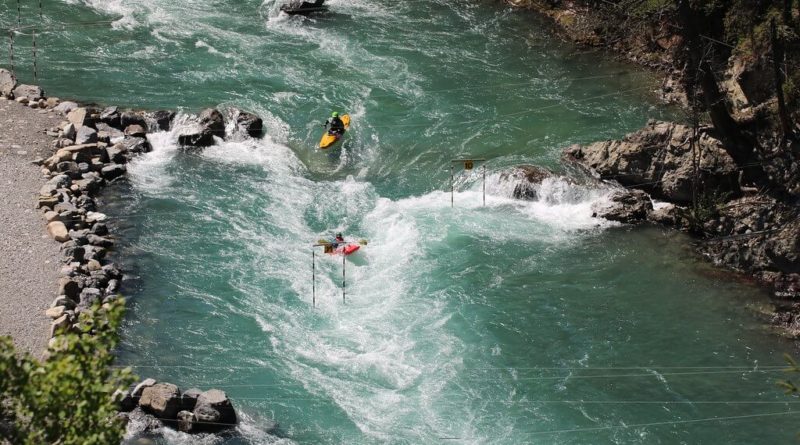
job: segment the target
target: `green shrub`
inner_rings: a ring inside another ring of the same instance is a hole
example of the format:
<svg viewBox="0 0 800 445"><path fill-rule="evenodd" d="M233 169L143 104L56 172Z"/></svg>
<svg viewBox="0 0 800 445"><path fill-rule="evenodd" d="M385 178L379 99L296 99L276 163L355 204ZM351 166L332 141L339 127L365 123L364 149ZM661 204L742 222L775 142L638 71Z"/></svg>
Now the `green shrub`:
<svg viewBox="0 0 800 445"><path fill-rule="evenodd" d="M0 337L0 417L6 421L7 429L0 428L0 436L14 444L25 445L57 444L62 445L119 445L124 433L124 425L115 418L117 408L114 391L127 388L134 380L131 370L112 367L114 359L113 351L118 341L117 330L123 317L124 302L121 298L114 302L82 313L80 317L80 333L63 333L49 352L49 358L41 362L26 354L18 355L9 337Z"/></svg>

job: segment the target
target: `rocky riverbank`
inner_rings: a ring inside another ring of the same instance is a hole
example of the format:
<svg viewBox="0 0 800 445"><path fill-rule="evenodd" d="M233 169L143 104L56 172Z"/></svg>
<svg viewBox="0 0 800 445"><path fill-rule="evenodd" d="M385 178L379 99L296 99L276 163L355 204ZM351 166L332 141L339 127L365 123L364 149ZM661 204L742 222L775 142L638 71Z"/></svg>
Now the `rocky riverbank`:
<svg viewBox="0 0 800 445"><path fill-rule="evenodd" d="M40 211L49 237L57 243L59 253L53 267L60 262L56 296L44 313L50 320L48 349L58 348L62 334L81 331L79 316L95 305L105 305L118 298L124 275L111 258L118 240L113 233L113 226L102 212L102 189L125 179L129 162L152 149L147 137L150 132L171 130L176 113L171 111L148 112L106 107L102 109L46 96L41 88L31 85L18 85L12 74L0 68L0 96L12 111L9 115L16 116L35 110L49 124L44 131L50 142L37 149L38 158L26 165L38 165L45 180L32 206ZM120 401L121 417L129 422L129 435L151 434L160 428L171 427L187 433L217 433L235 426L237 418L232 404L223 391L214 389L204 392L194 389L181 393L175 385L148 379L116 396ZM227 122L231 122L231 132L259 138L263 132L263 122L258 116L236 109L225 109L228 119L217 109L208 109L196 116L186 116L181 123L178 141L187 151L215 144L215 138L224 138L228 132ZM25 343L26 337L42 335L22 330L10 333ZM21 300L11 307L26 307Z"/></svg>
<svg viewBox="0 0 800 445"><path fill-rule="evenodd" d="M692 125L664 122L649 122L646 127L619 140L565 148L564 159L568 165L576 165L598 180L618 185L622 190L636 190L640 198L625 191L617 193L610 214L619 221L633 223L646 220L689 232L698 239L697 250L715 264L751 276L772 292L775 304L768 317L789 337L800 337L800 195L800 124L796 110L798 90L795 81L800 45L797 37L798 11L788 2L764 2L737 9L725 4L698 10L689 2L630 2L623 0L599 2L548 0L505 0L514 6L530 8L550 18L564 38L581 44L603 48L636 63L665 73L661 96L686 107ZM642 197L661 202L655 209L638 206ZM780 66L770 62L780 56Z"/></svg>
<svg viewBox="0 0 800 445"><path fill-rule="evenodd" d="M651 198L669 204L644 213L640 221L647 220L691 233L700 239L696 249L717 265L753 276L757 281L772 291L776 306L770 317L790 337L800 337L800 305L797 301L800 297L800 207L783 201L742 184L742 172L714 136L713 128L703 127L695 137L690 128L679 124L652 121L645 129L628 135L621 140L600 142L584 146L573 145L564 151L564 161L579 166L598 179L622 185L626 189L635 189ZM694 136L697 142L693 147L690 141ZM633 217L624 222L637 222Z"/></svg>

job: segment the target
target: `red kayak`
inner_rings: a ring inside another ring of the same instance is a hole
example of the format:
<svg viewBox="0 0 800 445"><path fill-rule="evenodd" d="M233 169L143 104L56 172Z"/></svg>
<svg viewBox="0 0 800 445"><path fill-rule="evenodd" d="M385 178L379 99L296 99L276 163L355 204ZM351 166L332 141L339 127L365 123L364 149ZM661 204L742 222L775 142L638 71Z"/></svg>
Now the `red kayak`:
<svg viewBox="0 0 800 445"><path fill-rule="evenodd" d="M346 244L338 247L333 251L328 253L332 255L337 255L335 254L347 256L352 254L359 250L361 246L358 244Z"/></svg>

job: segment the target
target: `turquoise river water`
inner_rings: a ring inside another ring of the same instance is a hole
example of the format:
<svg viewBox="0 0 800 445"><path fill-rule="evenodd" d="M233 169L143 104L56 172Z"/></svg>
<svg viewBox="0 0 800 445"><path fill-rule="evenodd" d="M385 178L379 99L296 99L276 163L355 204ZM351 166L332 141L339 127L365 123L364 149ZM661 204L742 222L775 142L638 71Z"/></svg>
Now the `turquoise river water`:
<svg viewBox="0 0 800 445"><path fill-rule="evenodd" d="M680 114L655 103L656 78L602 54L561 43L543 19L492 0L330 0L331 13L311 19L282 17L274 0L44 0L40 19L38 2L22 0L20 22L37 25L37 81L55 96L144 109L177 108L188 114L208 106L245 108L265 117L267 135L259 141L240 136L193 154L178 150L175 131L149 135L155 150L130 165L131 184L108 191L106 209L123 241L118 254L130 275L125 291L130 303L120 360L142 374L189 387L225 389L241 413L240 435L222 439L167 433L167 443L286 444L771 444L795 442L797 430L792 402L777 388L783 353L793 351L793 345L767 333L748 307L766 302L758 290L702 263L684 236L658 228L624 228L591 217L591 204L605 200L607 191L554 180L542 184L539 201L517 202L499 172L511 165L530 162L560 170L560 150L567 145L619 137L642 126L650 118L680 118ZM341 260L320 254L316 259L316 307L312 306L312 243L337 231L370 244L347 262L347 301L341 300ZM314 149L324 120L333 109L351 113L354 125L341 149L328 154ZM487 158L486 207L482 205L481 169L458 173L453 208L449 204L450 159L466 157ZM15 35L15 66L24 81L33 82L32 28ZM16 1L0 3L0 28L17 23Z"/></svg>

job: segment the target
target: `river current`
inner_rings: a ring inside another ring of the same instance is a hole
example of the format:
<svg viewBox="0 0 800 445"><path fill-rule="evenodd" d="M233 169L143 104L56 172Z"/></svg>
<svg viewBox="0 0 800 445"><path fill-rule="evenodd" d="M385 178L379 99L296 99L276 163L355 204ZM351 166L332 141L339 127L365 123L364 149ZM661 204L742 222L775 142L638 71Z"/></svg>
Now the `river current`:
<svg viewBox="0 0 800 445"><path fill-rule="evenodd" d="M563 172L560 151L571 144L621 137L652 119L680 119L680 113L655 102L658 78L603 54L562 43L544 19L490 0L329 0L330 12L311 19L281 15L274 0L44 0L40 19L38 2L22 1L20 22L39 25L37 36L37 81L55 96L144 109L180 109L178 128L187 115L208 106L245 108L265 118L266 136L258 140L238 136L197 153L178 150L175 131L149 135L155 150L130 164L130 184L106 192L107 212L123 241L118 254L130 276L124 291L130 303L119 359L140 374L189 387L225 389L241 414L240 436L219 440L167 433L167 443L406 444L774 444L794 441L793 406L777 386L784 354L794 346L766 332L751 309L767 302L759 290L707 265L693 254L688 238L658 227L627 228L592 217L591 205L606 199L607 191L556 180L543 183L538 201L515 201L500 173L511 165L532 163ZM312 244L337 232L370 242L346 262L346 302L342 297L342 259L317 252L312 290ZM327 154L315 149L325 119L333 110L350 113L354 123L342 147ZM23 81L34 82L31 29L15 37L15 64ZM17 23L16 2L0 4L0 28ZM483 164L464 172L458 158L486 158L486 205L483 205ZM455 164L455 191L451 208L450 167Z"/></svg>

